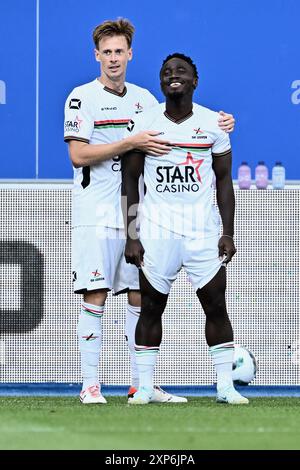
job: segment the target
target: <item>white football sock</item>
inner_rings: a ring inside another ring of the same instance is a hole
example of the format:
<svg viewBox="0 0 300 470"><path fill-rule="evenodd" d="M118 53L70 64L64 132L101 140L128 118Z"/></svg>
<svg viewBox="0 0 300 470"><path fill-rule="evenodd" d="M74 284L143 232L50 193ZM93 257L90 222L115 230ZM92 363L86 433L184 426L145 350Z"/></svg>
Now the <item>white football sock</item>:
<svg viewBox="0 0 300 470"><path fill-rule="evenodd" d="M136 362L138 367L139 375L139 388L144 387L149 388L153 388L153 380L154 370L159 350L159 346L149 347L145 346L135 345L136 358Z"/></svg>
<svg viewBox="0 0 300 470"><path fill-rule="evenodd" d="M232 368L234 353L234 342L227 342L210 347L209 350L217 375L217 392L230 388L234 388L232 378Z"/></svg>
<svg viewBox="0 0 300 470"><path fill-rule="evenodd" d="M127 303L127 308L125 326L125 334L130 354L131 378L131 385L137 389L139 386L139 376L138 369L136 361L135 348L135 332L141 309L140 307L133 306Z"/></svg>
<svg viewBox="0 0 300 470"><path fill-rule="evenodd" d="M101 320L104 310L104 306L97 306L83 302L81 308L78 324L77 331L81 356L81 369L83 380L82 390L84 390L88 387L99 384L98 373L98 366L100 357L102 342L102 333Z"/></svg>

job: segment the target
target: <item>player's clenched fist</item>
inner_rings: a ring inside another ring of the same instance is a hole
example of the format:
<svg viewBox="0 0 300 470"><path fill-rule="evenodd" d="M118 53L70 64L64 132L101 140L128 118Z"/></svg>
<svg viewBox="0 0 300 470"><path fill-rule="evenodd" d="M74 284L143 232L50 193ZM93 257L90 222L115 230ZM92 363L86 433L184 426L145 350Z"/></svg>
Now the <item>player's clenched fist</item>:
<svg viewBox="0 0 300 470"><path fill-rule="evenodd" d="M226 235L222 235L220 239L218 244L219 254L220 259L222 259L224 255L227 258L224 260L226 264L230 262L233 256L235 255L236 251L235 245L232 237Z"/></svg>
<svg viewBox="0 0 300 470"><path fill-rule="evenodd" d="M125 250L125 258L127 263L133 264L139 267L143 265L143 261L144 249L140 241L141 240L133 240L129 239L126 243Z"/></svg>

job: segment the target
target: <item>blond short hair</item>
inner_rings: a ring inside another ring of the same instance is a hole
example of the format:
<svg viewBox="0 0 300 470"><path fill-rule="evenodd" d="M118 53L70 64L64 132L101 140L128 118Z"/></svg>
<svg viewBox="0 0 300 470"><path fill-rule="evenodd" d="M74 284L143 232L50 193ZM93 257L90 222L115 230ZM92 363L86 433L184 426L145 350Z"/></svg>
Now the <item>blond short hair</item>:
<svg viewBox="0 0 300 470"><path fill-rule="evenodd" d="M99 41L105 37L116 36L124 36L127 42L129 48L131 48L133 36L135 29L131 22L124 18L119 18L114 21L108 20L102 23L95 28L93 32L93 38L95 46L97 50L99 46Z"/></svg>

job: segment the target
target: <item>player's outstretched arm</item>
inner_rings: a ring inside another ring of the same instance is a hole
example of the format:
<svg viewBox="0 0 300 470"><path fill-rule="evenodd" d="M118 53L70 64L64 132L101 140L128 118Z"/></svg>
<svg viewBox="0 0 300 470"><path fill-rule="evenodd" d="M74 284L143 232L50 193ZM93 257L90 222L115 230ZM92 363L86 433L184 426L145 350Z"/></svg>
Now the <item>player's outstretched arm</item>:
<svg viewBox="0 0 300 470"><path fill-rule="evenodd" d="M139 203L139 179L143 172L145 155L142 153L134 151L125 154L122 158L122 208L125 230L127 239L125 249L125 258L127 263L135 264L138 268L143 262L143 258L144 250L142 245L138 239L137 226L136 227Z"/></svg>
<svg viewBox="0 0 300 470"><path fill-rule="evenodd" d="M219 111L219 115L218 124L220 128L224 131L228 133L230 133L234 131L235 124L235 120L232 114L225 113L224 111Z"/></svg>
<svg viewBox="0 0 300 470"><path fill-rule="evenodd" d="M166 154L170 152L171 148L171 143L158 137L162 133L155 131L148 130L137 133L133 136L126 138L129 139L133 149L137 149L141 151L145 154L153 156L161 156Z"/></svg>
<svg viewBox="0 0 300 470"><path fill-rule="evenodd" d="M107 144L90 144L86 142L75 140L69 140L69 153L73 166L76 168L98 164L102 161L108 160L116 156L121 155L131 150L138 149L147 153L150 155L158 156L166 154L170 151L169 142L158 138L159 132L151 131L144 131L116 142Z"/></svg>
<svg viewBox="0 0 300 470"><path fill-rule="evenodd" d="M231 151L229 151L225 154L221 155L213 154L213 167L216 177L216 191L217 201L223 225L223 234L219 241L219 256L222 257L226 254L226 262L230 261L236 252L233 238L234 234L234 223L235 203L235 199L231 175L232 159Z"/></svg>

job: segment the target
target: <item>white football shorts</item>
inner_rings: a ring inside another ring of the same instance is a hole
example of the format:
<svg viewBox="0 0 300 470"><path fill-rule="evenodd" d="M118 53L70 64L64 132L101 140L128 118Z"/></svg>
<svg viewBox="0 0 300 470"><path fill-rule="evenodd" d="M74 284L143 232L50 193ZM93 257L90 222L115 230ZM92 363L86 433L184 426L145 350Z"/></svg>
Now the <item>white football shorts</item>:
<svg viewBox="0 0 300 470"><path fill-rule="evenodd" d="M126 263L124 256L125 240L124 230L97 226L81 226L72 228L72 260L73 288L75 293L82 293L99 289L106 289L113 290L115 294L131 290L139 290L139 275L136 266Z"/></svg>
<svg viewBox="0 0 300 470"><path fill-rule="evenodd" d="M149 225L146 232L141 228L141 233L140 240L145 250L144 257L144 266L141 267L145 276L151 285L158 291L165 294L169 293L172 285L175 280L180 269L184 268L195 290L202 289L217 273L225 260L219 260L218 247L219 235L202 239L176 235L175 239L173 233L159 227L160 234L159 238L153 238L149 237ZM147 233L147 237L142 235Z"/></svg>

